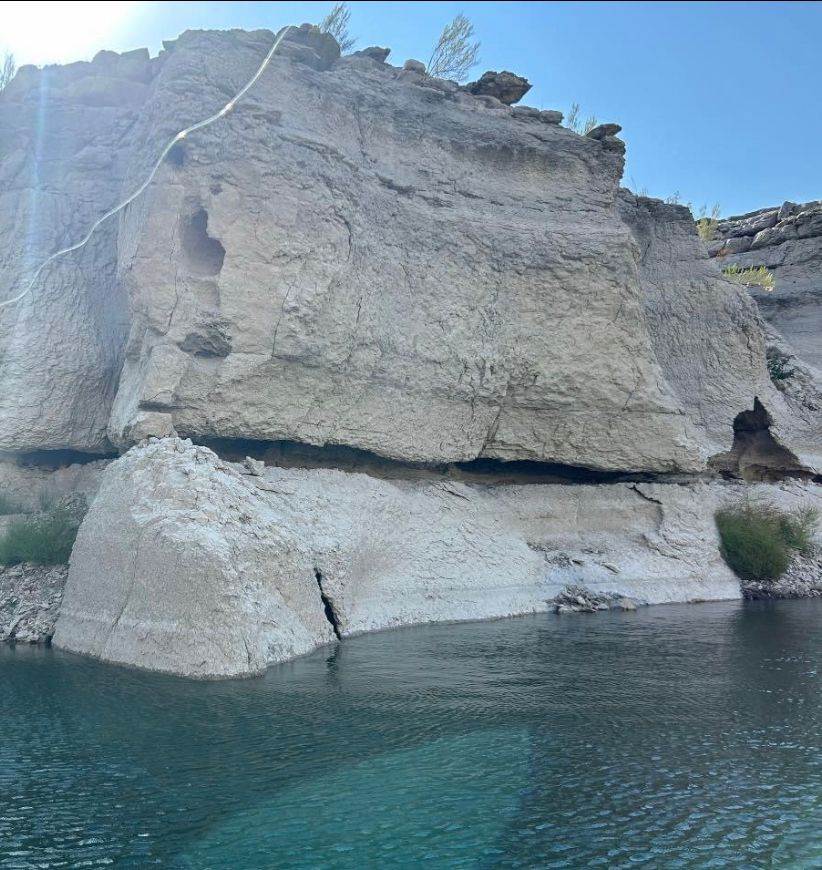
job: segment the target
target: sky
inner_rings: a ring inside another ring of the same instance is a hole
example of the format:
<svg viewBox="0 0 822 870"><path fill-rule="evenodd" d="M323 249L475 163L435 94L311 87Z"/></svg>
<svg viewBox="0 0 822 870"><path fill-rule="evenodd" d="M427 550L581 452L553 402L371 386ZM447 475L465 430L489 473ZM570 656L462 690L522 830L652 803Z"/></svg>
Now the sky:
<svg viewBox="0 0 822 870"><path fill-rule="evenodd" d="M375 44L392 48L389 62L399 65L411 57L426 61L440 31L458 12L470 17L481 45L477 76L487 69L507 69L527 77L534 85L521 104L566 111L573 102L580 104L583 115L621 124L628 149L624 185L662 199L676 194L695 208L717 204L725 216L781 203L822 198L822 107L822 3L751 3L351 2L350 34L357 38L356 49ZM0 52L12 51L20 65L89 60L99 49L126 50L146 46L154 53L186 28L278 28L286 23L319 22L334 4L330 2L35 2L0 2Z"/></svg>

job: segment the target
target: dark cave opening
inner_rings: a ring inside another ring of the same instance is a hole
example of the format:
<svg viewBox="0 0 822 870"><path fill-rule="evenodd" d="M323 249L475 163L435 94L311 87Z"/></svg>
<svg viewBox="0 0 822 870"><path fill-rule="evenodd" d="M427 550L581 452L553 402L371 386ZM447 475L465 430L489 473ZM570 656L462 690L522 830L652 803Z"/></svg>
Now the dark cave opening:
<svg viewBox="0 0 822 870"><path fill-rule="evenodd" d="M713 458L709 464L724 477L742 479L749 482L775 482L787 478L812 479L812 473L805 469L794 454L776 440L770 430L773 419L756 396L752 409L742 411L735 418L733 424L733 443L730 451Z"/></svg>
<svg viewBox="0 0 822 870"><path fill-rule="evenodd" d="M208 212L200 206L190 216L183 218L181 226L181 238L183 252L187 266L193 275L206 277L218 275L223 267L225 255L225 249L219 241L208 234Z"/></svg>

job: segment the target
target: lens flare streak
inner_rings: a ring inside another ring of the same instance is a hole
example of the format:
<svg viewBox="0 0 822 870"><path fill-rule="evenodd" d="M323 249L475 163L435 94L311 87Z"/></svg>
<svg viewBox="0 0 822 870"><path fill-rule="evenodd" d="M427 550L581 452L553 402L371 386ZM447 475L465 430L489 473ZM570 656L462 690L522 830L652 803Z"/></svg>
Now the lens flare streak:
<svg viewBox="0 0 822 870"><path fill-rule="evenodd" d="M57 259L84 247L102 224L125 208L140 196L150 185L163 162L174 145L183 140L192 133L204 128L227 115L259 79L267 67L280 44L292 27L288 24L279 34L255 73L242 89L224 106L216 113L178 132L166 145L142 184L129 196L95 221L82 239L76 243L54 252L39 265L25 288L17 295L0 303L0 308L7 307L20 301L30 293L43 270Z"/></svg>

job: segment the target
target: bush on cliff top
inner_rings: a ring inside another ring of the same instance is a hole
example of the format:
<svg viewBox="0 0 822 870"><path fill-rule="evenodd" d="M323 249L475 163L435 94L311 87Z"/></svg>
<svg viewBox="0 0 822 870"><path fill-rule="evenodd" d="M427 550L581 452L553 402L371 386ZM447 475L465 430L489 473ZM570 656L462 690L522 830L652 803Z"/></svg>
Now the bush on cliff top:
<svg viewBox="0 0 822 870"><path fill-rule="evenodd" d="M0 564L10 565L28 562L47 565L67 563L72 550L79 526L80 520L76 513L66 506L57 506L42 514L24 517L12 522L0 538Z"/></svg>
<svg viewBox="0 0 822 870"><path fill-rule="evenodd" d="M721 542L721 552L727 564L741 579L749 581L775 581L784 573L796 553L807 555L813 550L818 513L812 508L801 508L788 513L767 505L756 505L745 502L738 505L718 510L715 519Z"/></svg>

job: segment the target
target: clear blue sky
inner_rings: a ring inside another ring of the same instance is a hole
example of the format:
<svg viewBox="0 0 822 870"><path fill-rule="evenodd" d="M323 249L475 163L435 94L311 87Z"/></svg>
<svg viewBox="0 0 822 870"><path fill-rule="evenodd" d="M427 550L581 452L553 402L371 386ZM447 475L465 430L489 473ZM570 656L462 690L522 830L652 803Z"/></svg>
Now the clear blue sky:
<svg viewBox="0 0 822 870"><path fill-rule="evenodd" d="M487 69L508 69L527 76L534 86L523 103L566 111L572 102L580 103L583 114L621 123L628 147L625 185L663 198L679 191L682 200L697 205L719 203L723 214L739 213L784 201L822 198L822 107L822 3L551 3L351 2L351 30L360 47L377 44L392 48L391 62L399 64L409 57L425 60L442 26L461 11L472 20L482 45L477 75ZM83 40L66 39L67 25L39 5L0 3L0 44L16 52L19 60L39 63L84 58L103 47L122 50L146 45L155 53L162 42L187 28L266 27L320 20L332 6L331 2L170 3L114 4L95 3L73 13ZM61 3L66 15L80 4ZM107 20L99 19L101 7L110 7Z"/></svg>

